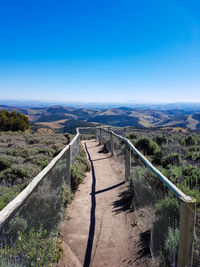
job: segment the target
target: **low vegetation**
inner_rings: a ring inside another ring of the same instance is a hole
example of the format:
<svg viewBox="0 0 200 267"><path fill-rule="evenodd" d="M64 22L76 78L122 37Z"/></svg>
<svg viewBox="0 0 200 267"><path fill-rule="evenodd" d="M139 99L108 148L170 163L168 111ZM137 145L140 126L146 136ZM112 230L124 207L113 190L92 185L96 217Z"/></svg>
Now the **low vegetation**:
<svg viewBox="0 0 200 267"><path fill-rule="evenodd" d="M76 158L76 160L74 165L72 165L71 176L71 182L72 190L73 192L77 190L80 183L82 183L86 172L90 171L90 166L87 159L85 150L84 149L82 146L80 146L79 153Z"/></svg>
<svg viewBox="0 0 200 267"><path fill-rule="evenodd" d="M0 132L0 210L4 207L20 192L27 186L30 182L51 160L54 157L63 149L66 144L66 139L63 135L59 134L49 135L33 134L29 133L7 132Z"/></svg>
<svg viewBox="0 0 200 267"><path fill-rule="evenodd" d="M72 192L70 188L68 176L63 175L66 171L66 159L64 155L57 163L44 179L27 201L19 210L12 219L7 222L6 230L3 228L4 233L0 248L0 262L1 266L8 264L11 262L16 266L21 263L24 266L53 266L60 259L62 252L57 236L59 225L63 217L65 208L72 202L75 192L85 176L85 172L90 170L90 166L87 160L84 148L81 146L71 170L71 178ZM0 209L4 208L19 192L23 190L26 186L49 162L54 157L59 153L66 144L67 140L63 135L44 135L24 133L9 132L5 133L1 132L0 137L0 150L1 154L0 161Z"/></svg>
<svg viewBox="0 0 200 267"><path fill-rule="evenodd" d="M200 133L196 132L171 132L163 130L148 130L150 131L135 130L127 136L132 142L143 154L148 156L148 158L159 170L185 194L195 198L197 202L197 214L200 214ZM135 205L139 203L141 208L142 205L148 207L152 205L152 215L155 211L155 219L150 216L146 219L151 221L151 225L152 233L151 240L154 253L160 251L160 255L155 255L160 258L160 266L176 266L178 249L180 217L180 202L176 196L167 189L139 159L135 156L132 163L132 171L136 179L132 178L134 190L134 197ZM200 235L198 222L197 220L194 247L195 254L199 254L199 245Z"/></svg>
<svg viewBox="0 0 200 267"><path fill-rule="evenodd" d="M0 111L0 130L3 131L24 131L29 128L29 119L24 114L17 112L14 111L10 112L6 110L2 111Z"/></svg>

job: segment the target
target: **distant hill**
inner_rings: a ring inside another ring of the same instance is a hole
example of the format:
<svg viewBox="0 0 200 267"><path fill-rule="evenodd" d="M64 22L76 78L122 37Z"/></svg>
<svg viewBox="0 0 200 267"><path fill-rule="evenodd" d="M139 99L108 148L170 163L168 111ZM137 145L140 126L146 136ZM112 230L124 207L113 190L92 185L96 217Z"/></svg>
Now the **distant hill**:
<svg viewBox="0 0 200 267"><path fill-rule="evenodd" d="M99 115L97 116L88 120L91 122L97 122L101 124L105 124L107 125L123 127L126 126L133 126L137 127L142 126L137 122L139 122L138 118L122 115Z"/></svg>
<svg viewBox="0 0 200 267"><path fill-rule="evenodd" d="M27 116L32 126L36 130L42 127L45 128L49 128L55 131L67 131L72 127L84 125L87 126L96 123L106 125L126 127L127 126L147 128L164 127L182 127L194 130L200 130L200 108L198 111L198 105L194 105L194 111L191 110L192 106L173 104L175 105L169 105L169 109L161 109L162 106L158 106L157 110L154 104L152 109L147 104L144 108L138 107L133 108L124 106L120 107L115 107L100 109L97 108L93 109L83 108L67 107L59 105L55 105L46 107L14 107L6 105L0 105L0 110L5 110L20 112Z"/></svg>
<svg viewBox="0 0 200 267"><path fill-rule="evenodd" d="M97 126L93 123L85 121L79 120L70 120L63 124L64 127L61 130L60 128L60 132L67 133L75 134L76 132L76 128L79 127L93 127Z"/></svg>

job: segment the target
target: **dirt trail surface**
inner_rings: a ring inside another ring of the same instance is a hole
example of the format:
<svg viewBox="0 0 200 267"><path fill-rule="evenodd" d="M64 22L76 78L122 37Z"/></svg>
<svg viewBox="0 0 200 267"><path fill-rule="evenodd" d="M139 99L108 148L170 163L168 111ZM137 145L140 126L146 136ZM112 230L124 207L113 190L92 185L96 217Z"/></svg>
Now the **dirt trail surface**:
<svg viewBox="0 0 200 267"><path fill-rule="evenodd" d="M63 247L63 255L57 267L70 266L68 267L85 266L91 266L95 267L106 266L120 267L127 266L154 266L149 256L149 251L141 244L141 231L135 222L134 213L130 211L129 206L130 206L129 199L127 195L127 186L124 180L124 172L123 165L118 162L108 153L104 153L103 149L93 140L88 141L84 141L83 144L88 152L88 156L91 163L91 170L87 175L83 184L80 185L72 204L68 208L67 212L69 217L63 224L61 231Z"/></svg>

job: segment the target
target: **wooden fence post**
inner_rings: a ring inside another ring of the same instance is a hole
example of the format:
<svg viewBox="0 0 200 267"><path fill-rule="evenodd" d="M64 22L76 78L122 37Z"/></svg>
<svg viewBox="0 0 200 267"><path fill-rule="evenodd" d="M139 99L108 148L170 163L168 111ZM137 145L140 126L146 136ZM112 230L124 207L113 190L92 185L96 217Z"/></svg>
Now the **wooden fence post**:
<svg viewBox="0 0 200 267"><path fill-rule="evenodd" d="M96 141L98 141L98 132L99 128L96 128Z"/></svg>
<svg viewBox="0 0 200 267"><path fill-rule="evenodd" d="M126 181L128 181L130 176L131 164L131 150L129 145L127 144L126 143L125 154L125 177Z"/></svg>
<svg viewBox="0 0 200 267"><path fill-rule="evenodd" d="M67 171L67 183L70 187L71 190L71 165L72 167L71 158L71 145L69 145L69 147L66 152L66 161L67 167L66 165Z"/></svg>
<svg viewBox="0 0 200 267"><path fill-rule="evenodd" d="M102 128L100 128L100 135L99 144L102 145Z"/></svg>
<svg viewBox="0 0 200 267"><path fill-rule="evenodd" d="M110 151L113 156L114 154L114 145L113 138L113 134L114 133L110 132L110 147L111 151Z"/></svg>
<svg viewBox="0 0 200 267"><path fill-rule="evenodd" d="M178 260L178 267L192 267L193 253L193 249L194 231L195 227L196 209L196 200L192 198L189 200L182 199L181 204L180 224L179 235L179 239Z"/></svg>

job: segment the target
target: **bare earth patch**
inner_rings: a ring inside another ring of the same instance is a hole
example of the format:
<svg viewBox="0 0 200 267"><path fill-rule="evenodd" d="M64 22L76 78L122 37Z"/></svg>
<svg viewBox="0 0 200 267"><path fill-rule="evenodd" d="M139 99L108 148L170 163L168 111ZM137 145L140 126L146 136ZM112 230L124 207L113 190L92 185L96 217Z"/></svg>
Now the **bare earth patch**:
<svg viewBox="0 0 200 267"><path fill-rule="evenodd" d="M121 266L146 266L150 267L156 266L151 259L149 249L146 243L145 230L137 220L134 213L129 209L130 205L130 200L127 194L127 185L124 181L124 170L121 164L115 161L113 157L108 153L101 152L102 148L93 140L82 142L86 145L92 164L92 168L91 172L87 173L84 183L80 185L73 202L67 209L68 218L63 224L61 230L61 234L63 242L63 255L57 267L68 266L112 266L116 267Z"/></svg>

